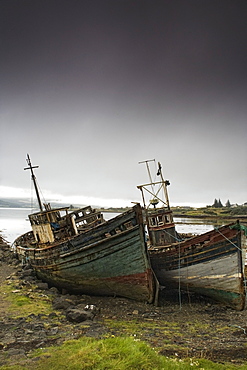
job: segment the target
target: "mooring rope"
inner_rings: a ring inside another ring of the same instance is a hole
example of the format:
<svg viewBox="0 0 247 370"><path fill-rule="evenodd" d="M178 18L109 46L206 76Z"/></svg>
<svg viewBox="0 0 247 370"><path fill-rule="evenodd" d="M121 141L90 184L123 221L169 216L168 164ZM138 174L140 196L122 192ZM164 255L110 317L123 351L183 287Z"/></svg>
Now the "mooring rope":
<svg viewBox="0 0 247 370"><path fill-rule="evenodd" d="M222 233L220 232L218 228L215 228L216 231L220 234L229 242L235 247L239 250L242 251L242 249L240 248L234 243L229 239Z"/></svg>
<svg viewBox="0 0 247 370"><path fill-rule="evenodd" d="M166 230L162 230L163 233L165 233L174 239L178 242L181 242L182 241L181 237L180 239L173 235L167 231Z"/></svg>

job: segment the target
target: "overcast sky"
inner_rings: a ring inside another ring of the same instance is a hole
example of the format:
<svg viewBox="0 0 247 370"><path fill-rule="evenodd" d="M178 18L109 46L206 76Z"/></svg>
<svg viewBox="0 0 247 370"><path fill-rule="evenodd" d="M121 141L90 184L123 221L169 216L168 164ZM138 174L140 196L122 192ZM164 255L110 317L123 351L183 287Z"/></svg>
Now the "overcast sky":
<svg viewBox="0 0 247 370"><path fill-rule="evenodd" d="M224 205L229 198L231 203L241 204L247 201L247 122L247 1L242 0L59 0L0 0L0 37L1 45L0 68L0 123L1 127L0 160L0 174L1 196L16 196L30 193L30 172L22 170L26 165L26 153L30 154L33 164L41 166L35 171L39 184L46 197L66 200L70 203L80 201L86 204L109 206L116 205L130 205L130 201L141 201L141 195L136 186L149 181L145 166L137 162L154 158L162 163L164 177L170 180L169 192L171 205L187 204L194 205L210 205L219 197Z"/></svg>

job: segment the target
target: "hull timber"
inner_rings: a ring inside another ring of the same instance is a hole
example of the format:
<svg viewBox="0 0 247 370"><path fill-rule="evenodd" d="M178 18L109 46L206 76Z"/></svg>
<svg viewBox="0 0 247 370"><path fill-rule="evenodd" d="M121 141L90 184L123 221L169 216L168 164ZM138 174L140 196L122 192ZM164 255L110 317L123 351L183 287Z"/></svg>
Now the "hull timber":
<svg viewBox="0 0 247 370"><path fill-rule="evenodd" d="M50 243L42 244L34 241L27 243L22 241L33 237L31 233L25 234L15 242L16 252L33 267L40 278L52 285L76 293L95 295L120 296L151 303L154 299L156 291L154 276L151 267L146 245L141 206L137 205L130 210L108 221L82 231L76 229L75 235L60 238Z"/></svg>
<svg viewBox="0 0 247 370"><path fill-rule="evenodd" d="M149 250L152 266L160 284L166 287L177 288L194 292L207 296L237 310L242 310L245 305L245 298L244 275L243 262L245 258L244 254L245 250L243 247L245 243L246 239L243 232L237 227L231 224L181 242L160 247L154 247Z"/></svg>

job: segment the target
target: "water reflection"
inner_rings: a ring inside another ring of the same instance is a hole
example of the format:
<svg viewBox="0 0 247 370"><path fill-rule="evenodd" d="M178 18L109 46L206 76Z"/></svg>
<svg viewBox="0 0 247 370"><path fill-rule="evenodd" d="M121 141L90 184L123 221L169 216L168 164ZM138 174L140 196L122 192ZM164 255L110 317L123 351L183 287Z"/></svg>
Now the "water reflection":
<svg viewBox="0 0 247 370"><path fill-rule="evenodd" d="M28 216L31 212L31 209L27 208L0 208L0 230L3 237L10 243L11 243L20 235L30 230L31 228L29 221L27 220Z"/></svg>

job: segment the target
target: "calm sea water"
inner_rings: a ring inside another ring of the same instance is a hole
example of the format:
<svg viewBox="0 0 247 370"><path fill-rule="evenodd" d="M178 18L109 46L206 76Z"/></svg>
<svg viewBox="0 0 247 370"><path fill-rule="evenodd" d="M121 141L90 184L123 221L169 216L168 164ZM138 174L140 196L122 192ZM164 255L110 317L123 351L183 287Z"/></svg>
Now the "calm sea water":
<svg viewBox="0 0 247 370"><path fill-rule="evenodd" d="M0 231L2 236L10 243L11 243L20 235L30 230L30 224L28 220L27 221L27 216L31 213L31 209L27 208L0 208Z"/></svg>
<svg viewBox="0 0 247 370"><path fill-rule="evenodd" d="M30 224L28 218L28 214L32 213L31 209L27 208L0 208L0 231L2 236L11 244L16 238L22 234L31 230ZM185 218L173 218L176 224L176 228L178 233L187 233L200 234L208 231L213 229L215 225L214 224L204 220ZM117 215L114 213L104 213L104 218L107 220Z"/></svg>

